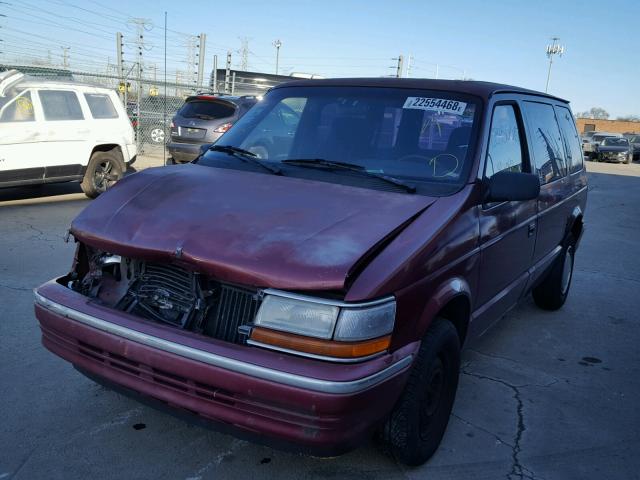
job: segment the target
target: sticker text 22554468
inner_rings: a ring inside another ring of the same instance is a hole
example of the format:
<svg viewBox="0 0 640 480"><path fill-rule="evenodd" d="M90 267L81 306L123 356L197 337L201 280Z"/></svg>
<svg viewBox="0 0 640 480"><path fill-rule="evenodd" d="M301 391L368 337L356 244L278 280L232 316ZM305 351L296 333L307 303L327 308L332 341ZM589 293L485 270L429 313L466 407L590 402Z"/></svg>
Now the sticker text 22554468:
<svg viewBox="0 0 640 480"><path fill-rule="evenodd" d="M417 109L441 112L446 113L450 113L458 115L462 115L465 110L467 103L454 100L420 97L408 97L403 106L404 109Z"/></svg>

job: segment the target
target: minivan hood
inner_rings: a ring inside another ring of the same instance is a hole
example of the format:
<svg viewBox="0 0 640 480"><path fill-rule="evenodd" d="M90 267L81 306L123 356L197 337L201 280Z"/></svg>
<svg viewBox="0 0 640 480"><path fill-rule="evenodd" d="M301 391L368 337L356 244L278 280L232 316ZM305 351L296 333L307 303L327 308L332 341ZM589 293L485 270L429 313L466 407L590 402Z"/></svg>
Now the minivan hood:
<svg viewBox="0 0 640 480"><path fill-rule="evenodd" d="M116 187L94 200L72 223L71 232L78 240L108 252L149 261L171 261L209 274L222 281L254 286L300 290L339 290L344 288L350 270L390 235L397 231L436 200L432 197L387 192L295 178L188 164L148 169L124 179Z"/></svg>

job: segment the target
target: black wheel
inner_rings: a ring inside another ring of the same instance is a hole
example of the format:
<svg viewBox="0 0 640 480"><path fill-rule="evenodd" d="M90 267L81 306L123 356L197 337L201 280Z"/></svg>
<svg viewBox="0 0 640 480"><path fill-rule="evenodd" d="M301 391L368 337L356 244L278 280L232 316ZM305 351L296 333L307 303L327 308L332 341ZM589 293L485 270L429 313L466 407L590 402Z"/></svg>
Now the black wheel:
<svg viewBox="0 0 640 480"><path fill-rule="evenodd" d="M94 198L104 192L122 178L124 170L124 166L122 160L115 154L111 152L95 152L91 157L81 185L83 192L90 198Z"/></svg>
<svg viewBox="0 0 640 480"><path fill-rule="evenodd" d="M438 318L433 323L424 337L405 389L382 429L379 435L384 447L401 463L412 466L420 465L427 461L437 450L446 429L457 389L460 365L460 342L456 329L449 321Z"/></svg>
<svg viewBox="0 0 640 480"><path fill-rule="evenodd" d="M535 303L541 308L547 310L557 310L561 308L565 302L568 295L571 284L573 273L575 249L575 243L573 238L569 238L561 254L555 261L553 265L540 284L535 287L532 292Z"/></svg>

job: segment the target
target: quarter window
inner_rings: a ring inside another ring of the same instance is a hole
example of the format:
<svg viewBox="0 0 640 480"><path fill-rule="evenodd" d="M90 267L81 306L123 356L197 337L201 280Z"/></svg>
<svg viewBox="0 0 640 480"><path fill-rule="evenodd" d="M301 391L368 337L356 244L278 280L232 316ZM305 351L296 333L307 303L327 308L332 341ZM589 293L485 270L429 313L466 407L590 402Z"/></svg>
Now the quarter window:
<svg viewBox="0 0 640 480"><path fill-rule="evenodd" d="M38 92L41 101L45 119L49 121L64 120L82 120L83 116L79 101L75 92L62 90L41 90Z"/></svg>
<svg viewBox="0 0 640 480"><path fill-rule="evenodd" d="M564 148L567 161L567 167L571 173L581 170L583 165L583 158L580 139L579 138L571 112L568 108L555 106L556 112L564 143Z"/></svg>
<svg viewBox="0 0 640 480"><path fill-rule="evenodd" d="M504 171L519 172L523 171L522 150L519 129L515 111L513 105L497 105L494 110L491 127L487 157L486 162L486 178L490 178L496 173Z"/></svg>
<svg viewBox="0 0 640 480"><path fill-rule="evenodd" d="M529 129L529 136L533 149L535 164L538 173L542 184L551 182L566 175L566 170L565 161L563 153L563 143L557 121L554 112L553 107L549 104L534 102L524 102L524 109Z"/></svg>
<svg viewBox="0 0 640 480"><path fill-rule="evenodd" d="M84 94L86 100L92 115L93 119L109 119L118 118L118 114L109 96L104 94Z"/></svg>

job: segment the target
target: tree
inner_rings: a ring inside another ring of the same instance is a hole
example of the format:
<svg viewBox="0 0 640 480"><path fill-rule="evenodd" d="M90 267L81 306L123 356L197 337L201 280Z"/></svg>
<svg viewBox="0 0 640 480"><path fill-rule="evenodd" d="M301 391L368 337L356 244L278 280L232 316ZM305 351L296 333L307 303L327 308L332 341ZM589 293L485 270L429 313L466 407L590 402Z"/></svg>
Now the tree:
<svg viewBox="0 0 640 480"><path fill-rule="evenodd" d="M636 115L628 115L624 116L619 116L615 119L621 121L625 121L640 122L640 116Z"/></svg>
<svg viewBox="0 0 640 480"><path fill-rule="evenodd" d="M607 111L600 107L593 107L588 111L577 113L577 117L583 118L598 119L608 119L610 115Z"/></svg>

